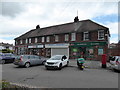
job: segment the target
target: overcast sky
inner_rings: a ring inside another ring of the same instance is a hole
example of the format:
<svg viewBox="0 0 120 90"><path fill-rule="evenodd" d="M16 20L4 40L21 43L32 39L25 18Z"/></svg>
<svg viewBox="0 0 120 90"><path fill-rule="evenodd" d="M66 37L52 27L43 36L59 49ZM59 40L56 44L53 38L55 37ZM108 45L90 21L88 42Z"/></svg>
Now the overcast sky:
<svg viewBox="0 0 120 90"><path fill-rule="evenodd" d="M55 25L72 22L74 21L74 17L77 16L77 10L79 19L80 20L90 19L102 25L107 26L110 30L111 37L110 40L111 43L117 43L118 41L118 0L95 0L94 2L89 0L59 0L35 0L30 2L24 0L20 0L20 2L17 0L16 1L10 0L11 1L7 0L6 1L2 0L0 3L0 22L2 22L0 25L0 42L14 44L14 38L15 38L34 28L39 24L41 28L50 26Z"/></svg>

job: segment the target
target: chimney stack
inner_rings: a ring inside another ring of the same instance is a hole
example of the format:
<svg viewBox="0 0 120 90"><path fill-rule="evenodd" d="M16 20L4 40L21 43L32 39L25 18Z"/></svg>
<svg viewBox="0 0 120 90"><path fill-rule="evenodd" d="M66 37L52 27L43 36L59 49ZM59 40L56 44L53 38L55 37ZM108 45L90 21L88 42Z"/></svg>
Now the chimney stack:
<svg viewBox="0 0 120 90"><path fill-rule="evenodd" d="M74 22L78 22L79 20L77 15L74 19Z"/></svg>
<svg viewBox="0 0 120 90"><path fill-rule="evenodd" d="M39 29L41 27L38 25L37 24L36 29Z"/></svg>

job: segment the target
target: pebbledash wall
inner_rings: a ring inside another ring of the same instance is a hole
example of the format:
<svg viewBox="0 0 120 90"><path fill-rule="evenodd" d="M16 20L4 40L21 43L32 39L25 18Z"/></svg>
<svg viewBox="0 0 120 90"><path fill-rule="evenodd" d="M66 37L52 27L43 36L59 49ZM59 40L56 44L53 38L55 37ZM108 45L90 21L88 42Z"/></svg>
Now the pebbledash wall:
<svg viewBox="0 0 120 90"><path fill-rule="evenodd" d="M102 54L106 54L108 55L109 37L110 37L109 28L106 27L94 22L90 20L85 20L79 21L78 17L75 17L74 22L58 25L42 28L41 29L39 25L36 26L36 29L33 29L20 36L16 38L15 39L15 50L16 54L33 54L48 57L50 57L54 55L60 54L69 56L70 59L74 59L79 57L82 56L86 59L89 60L101 60L101 58Z"/></svg>

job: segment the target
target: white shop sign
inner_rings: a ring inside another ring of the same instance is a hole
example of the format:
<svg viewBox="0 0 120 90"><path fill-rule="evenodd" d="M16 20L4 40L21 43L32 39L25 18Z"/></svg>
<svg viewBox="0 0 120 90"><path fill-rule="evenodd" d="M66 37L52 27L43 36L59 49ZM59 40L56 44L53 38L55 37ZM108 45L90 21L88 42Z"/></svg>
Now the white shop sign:
<svg viewBox="0 0 120 90"><path fill-rule="evenodd" d="M43 48L43 45L31 45L29 46L27 47L29 48Z"/></svg>
<svg viewBox="0 0 120 90"><path fill-rule="evenodd" d="M68 48L69 46L69 44L47 44L46 43L45 48Z"/></svg>

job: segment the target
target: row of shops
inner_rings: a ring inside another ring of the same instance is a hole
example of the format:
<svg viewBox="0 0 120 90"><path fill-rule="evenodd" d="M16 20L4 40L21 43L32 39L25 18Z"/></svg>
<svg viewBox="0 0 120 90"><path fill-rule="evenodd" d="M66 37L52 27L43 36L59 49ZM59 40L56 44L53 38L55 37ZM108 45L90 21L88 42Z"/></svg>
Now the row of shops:
<svg viewBox="0 0 120 90"><path fill-rule="evenodd" d="M16 53L19 54L31 54L38 55L46 57L50 57L54 55L67 55L70 59L74 59L79 57L82 56L86 59L91 60L99 60L101 59L101 55L103 54L107 54L108 52L107 50L108 46L107 42L102 42L104 41L100 42L96 41L97 42L87 42L67 43L51 44L47 44L43 45L41 44L25 45L20 45L15 47L16 49Z"/></svg>

